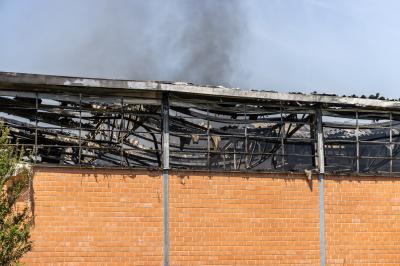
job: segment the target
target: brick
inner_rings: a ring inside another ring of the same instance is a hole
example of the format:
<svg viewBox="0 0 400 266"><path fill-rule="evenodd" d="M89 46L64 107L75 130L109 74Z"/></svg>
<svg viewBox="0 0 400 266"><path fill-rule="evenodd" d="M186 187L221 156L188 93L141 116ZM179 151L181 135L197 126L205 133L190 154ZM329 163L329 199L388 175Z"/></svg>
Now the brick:
<svg viewBox="0 0 400 266"><path fill-rule="evenodd" d="M35 201L35 226L32 233L33 250L23 258L22 262L28 265L51 265L55 264L66 265L99 265L99 262L104 262L108 265L129 265L133 264L160 265L162 260L162 209L155 188L161 189L161 179L151 177L145 174L138 175L134 178L123 178L129 174L120 171L105 174L100 170L43 169L35 172L33 182ZM140 256L142 256L141 262L137 263Z"/></svg>
<svg viewBox="0 0 400 266"><path fill-rule="evenodd" d="M172 221L170 239L172 248L170 261L174 265L238 265L301 264L319 264L318 229L318 207L317 190L311 191L303 178L288 180L271 175L258 176L247 178L239 176L220 175L210 178L197 174L188 174L189 177L183 185L179 176L171 176L170 187L171 206L170 215ZM309 253L302 253L296 254L296 250L303 250L305 245L310 248ZM315 225L312 234L309 229L311 224ZM306 257L311 253L313 258ZM309 209L314 211L310 212L304 211Z"/></svg>
<svg viewBox="0 0 400 266"><path fill-rule="evenodd" d="M170 261L172 265L319 265L319 209L317 180L309 184L302 175L268 174L225 174L217 173L204 175L198 172L185 172L170 176ZM36 170L33 178L35 215L35 226L32 233L34 249L24 257L23 262L29 265L160 265L162 261L162 180L159 172L92 169L41 168ZM400 184L396 177L372 177L330 176L325 181L326 239L327 265L368 265L398 264L400 260Z"/></svg>

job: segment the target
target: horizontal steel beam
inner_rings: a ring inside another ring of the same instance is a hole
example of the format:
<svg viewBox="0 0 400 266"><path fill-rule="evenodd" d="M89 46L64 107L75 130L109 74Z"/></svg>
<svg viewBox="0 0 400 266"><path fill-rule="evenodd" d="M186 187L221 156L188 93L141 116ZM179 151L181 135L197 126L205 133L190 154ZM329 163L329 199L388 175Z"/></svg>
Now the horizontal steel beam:
<svg viewBox="0 0 400 266"><path fill-rule="evenodd" d="M88 78L57 76L33 74L5 72L0 72L0 90L5 89L16 88L20 85L30 85L22 89L27 90L37 90L52 91L55 87L74 88L93 88L92 93L97 93L101 94L103 89L114 89L114 92L107 90L108 93L122 95L125 93L129 94L129 91L146 91L147 93L154 92L167 92L188 94L194 96L198 95L222 98L231 98L253 100L284 101L291 102L316 103L351 107L366 108L370 108L400 110L400 102L387 100L369 99L353 97L343 97L331 95L312 94L285 93L270 91L265 91L243 90L218 86L199 86L181 82L165 82L124 80L108 79Z"/></svg>

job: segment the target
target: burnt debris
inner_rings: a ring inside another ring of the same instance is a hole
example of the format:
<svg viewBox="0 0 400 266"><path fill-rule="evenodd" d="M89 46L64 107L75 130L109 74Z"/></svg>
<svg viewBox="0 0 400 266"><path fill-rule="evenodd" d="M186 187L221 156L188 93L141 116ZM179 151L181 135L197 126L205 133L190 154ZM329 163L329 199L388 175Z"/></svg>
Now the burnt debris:
<svg viewBox="0 0 400 266"><path fill-rule="evenodd" d="M204 87L181 83L99 80L10 73L0 73L0 118L11 129L12 145L23 145L26 152L25 159L37 164L162 169L162 148L163 116L162 95L168 94L169 161L171 169L234 171L303 171L317 169L316 124L318 112L322 114L325 167L327 173L365 173L372 174L400 172L400 107L397 101L380 99L379 94L373 99L314 94L310 95L255 91L244 91L219 87Z"/></svg>

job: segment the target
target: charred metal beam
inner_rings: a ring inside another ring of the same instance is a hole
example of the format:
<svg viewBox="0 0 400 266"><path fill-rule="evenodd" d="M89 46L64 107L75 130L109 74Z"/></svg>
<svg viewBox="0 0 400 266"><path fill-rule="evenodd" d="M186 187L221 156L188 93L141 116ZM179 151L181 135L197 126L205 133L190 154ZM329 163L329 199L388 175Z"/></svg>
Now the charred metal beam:
<svg viewBox="0 0 400 266"><path fill-rule="evenodd" d="M331 105L354 106L362 108L400 110L400 102L396 101L371 99L352 97L343 97L332 95L314 94L283 93L267 91L242 90L222 87L206 86L196 86L191 84L179 82L174 83L170 82L137 81L131 80L118 80L87 78L55 76L19 73L5 72L0 72L0 88L25 91L44 91L42 92L68 91L78 93L85 87L85 91L92 94L107 95L129 96L130 92L136 91L143 92L146 94L168 92L185 95L191 95L196 98L198 96L206 96L230 99L243 99L249 101L258 101L263 100L274 101L311 103Z"/></svg>
<svg viewBox="0 0 400 266"><path fill-rule="evenodd" d="M13 145L17 143L25 145L36 163L54 163L70 165L84 165L126 167L144 167L166 170L170 168L239 171L299 171L325 166L327 172L392 173L400 172L400 109L397 101L390 101L344 97L325 95L282 94L273 92L243 91L217 87L197 86L181 83L124 81L0 73L0 117L11 130ZM322 123L326 164L320 162L320 146L311 144L322 136L317 134L317 121L314 117L316 107L319 111ZM165 93L168 93L168 106L165 102ZM168 112L168 119L162 116ZM168 120L168 128L163 124ZM169 142L165 151L165 141ZM168 162L163 161L169 156Z"/></svg>

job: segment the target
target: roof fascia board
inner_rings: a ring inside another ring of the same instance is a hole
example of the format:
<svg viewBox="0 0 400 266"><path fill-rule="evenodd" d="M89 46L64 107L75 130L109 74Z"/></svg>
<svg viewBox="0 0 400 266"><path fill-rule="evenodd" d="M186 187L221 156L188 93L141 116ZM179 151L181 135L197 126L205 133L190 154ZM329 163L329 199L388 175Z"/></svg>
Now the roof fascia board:
<svg viewBox="0 0 400 266"><path fill-rule="evenodd" d="M221 87L198 86L179 82L175 83L160 82L154 81L144 81L122 80L89 78L73 77L32 74L9 72L0 72L0 84L26 85L49 86L76 87L80 88L85 87L100 89L109 89L132 90L141 91L145 90L152 91L164 91L188 94L227 98L232 98L260 100L303 102L313 103L332 104L369 108L375 108L400 109L400 101L395 101L347 97L313 94L301 94L261 91L243 90L231 88Z"/></svg>

